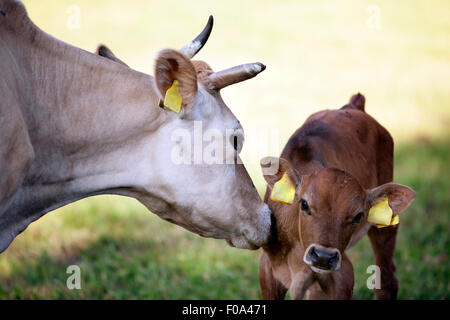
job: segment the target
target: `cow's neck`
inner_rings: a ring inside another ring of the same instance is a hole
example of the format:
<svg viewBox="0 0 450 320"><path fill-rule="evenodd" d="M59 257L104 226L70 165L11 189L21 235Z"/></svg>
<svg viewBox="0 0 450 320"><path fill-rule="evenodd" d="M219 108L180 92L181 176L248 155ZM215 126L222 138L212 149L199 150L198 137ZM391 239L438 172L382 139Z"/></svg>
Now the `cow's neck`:
<svg viewBox="0 0 450 320"><path fill-rule="evenodd" d="M131 194L135 188L137 156L143 157L142 151L137 152L167 120L167 116L156 106L158 98L153 87L153 78L122 66L118 64L55 40L43 33L39 33L30 41L15 42L11 47L22 74L22 79L27 87L23 114L28 127L30 139L35 153L35 157L21 187L12 198L1 214L3 227L11 225L10 233L15 234L45 213L63 205L91 195L107 193ZM17 213L23 217L23 221L17 221Z"/></svg>
<svg viewBox="0 0 450 320"><path fill-rule="evenodd" d="M153 79L149 77L107 60L74 48L65 48L56 53L52 53L44 61L35 59L30 63L31 86L35 88L35 103L30 105L31 110L26 113L34 116L28 120L35 130L32 135L32 144L40 147L36 157L40 165L51 166L55 162L55 170L47 178L46 184L54 180L65 181L81 177L123 171L122 165L132 160L126 156L145 138L159 127L164 121L164 114L156 106L158 98L153 90ZM42 74L48 78L43 85ZM63 55L57 56L62 50L67 50Z"/></svg>

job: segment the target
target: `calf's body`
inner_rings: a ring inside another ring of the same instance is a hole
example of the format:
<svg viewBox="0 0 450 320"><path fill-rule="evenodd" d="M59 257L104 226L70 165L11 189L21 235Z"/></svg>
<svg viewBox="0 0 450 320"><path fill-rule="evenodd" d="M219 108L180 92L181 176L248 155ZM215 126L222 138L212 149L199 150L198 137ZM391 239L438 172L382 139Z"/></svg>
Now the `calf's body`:
<svg viewBox="0 0 450 320"><path fill-rule="evenodd" d="M398 225L382 228L378 228L367 220L368 210L383 196L389 197L389 204L396 214L407 206L415 194L407 187L390 183L393 178L393 141L388 131L364 111L365 98L358 93L342 109L321 111L310 116L301 128L294 133L283 150L276 174L264 174L269 184L264 198L274 214L273 239L264 249L261 259L259 274L263 299L283 299L288 289L292 299L301 299L305 296L310 299L344 299L351 298L354 280L353 267L344 251L368 233L373 247L376 264L381 268L381 288L375 290L375 297L379 299L395 298L398 289L393 256ZM296 190L292 204L281 203L271 199L272 186L285 172L294 183ZM263 171L270 159L266 158L262 162Z"/></svg>

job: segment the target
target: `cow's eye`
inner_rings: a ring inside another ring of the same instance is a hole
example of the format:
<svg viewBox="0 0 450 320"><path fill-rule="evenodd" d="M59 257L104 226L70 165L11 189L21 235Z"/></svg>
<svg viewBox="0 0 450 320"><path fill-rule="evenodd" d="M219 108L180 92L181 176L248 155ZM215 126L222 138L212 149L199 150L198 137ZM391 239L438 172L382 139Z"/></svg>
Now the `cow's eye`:
<svg viewBox="0 0 450 320"><path fill-rule="evenodd" d="M307 213L310 214L309 210L309 206L306 200L302 199L300 201L301 209Z"/></svg>
<svg viewBox="0 0 450 320"><path fill-rule="evenodd" d="M230 134L230 142L234 149L238 154L241 152L243 145L244 141L244 137L242 132L240 130L236 130L231 136Z"/></svg>
<svg viewBox="0 0 450 320"><path fill-rule="evenodd" d="M364 214L363 212L360 212L353 218L352 223L355 224L356 224L360 222Z"/></svg>

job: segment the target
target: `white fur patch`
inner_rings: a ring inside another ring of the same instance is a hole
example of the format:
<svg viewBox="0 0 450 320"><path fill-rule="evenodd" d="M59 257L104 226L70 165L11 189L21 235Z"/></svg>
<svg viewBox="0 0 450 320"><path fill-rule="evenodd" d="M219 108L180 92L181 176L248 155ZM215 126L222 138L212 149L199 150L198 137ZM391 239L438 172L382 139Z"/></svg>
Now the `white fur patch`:
<svg viewBox="0 0 450 320"><path fill-rule="evenodd" d="M332 272L332 270L326 270L314 267L315 266L310 265L311 270L314 272L322 274L327 274Z"/></svg>

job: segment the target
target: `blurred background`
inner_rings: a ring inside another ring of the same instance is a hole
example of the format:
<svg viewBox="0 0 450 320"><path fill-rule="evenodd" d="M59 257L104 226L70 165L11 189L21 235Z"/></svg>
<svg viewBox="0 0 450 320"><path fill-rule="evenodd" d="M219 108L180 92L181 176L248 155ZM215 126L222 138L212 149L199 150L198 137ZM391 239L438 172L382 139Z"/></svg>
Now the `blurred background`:
<svg viewBox="0 0 450 320"><path fill-rule="evenodd" d="M196 57L209 63L216 71L239 64L260 61L268 66L257 78L224 89L221 95L243 125L247 136L241 158L262 195L266 187L258 165L260 157L279 155L288 138L310 114L325 108L337 108L347 103L351 95L359 91L366 96L366 110L390 131L395 141L395 182L411 186L416 192L415 202L402 215L395 257L400 284L399 299L450 299L449 241L450 179L450 40L450 1L244 1L58 0L24 0L29 15L39 27L59 39L92 52L100 42L108 45L118 57L137 70L152 74L156 52L164 48L181 48L202 30L210 14L214 14L215 24L210 40ZM202 238L158 218L133 199L113 196L100 196L83 200L50 213L31 225L0 257L0 299L51 299L55 298L114 299L259 299L260 295L257 273L260 251L253 252L229 248L224 241ZM366 236L349 254L355 269L354 299L370 299L373 295L365 284L370 275L365 271L374 261L369 241ZM68 290L66 268L73 263L81 267L81 290Z"/></svg>

